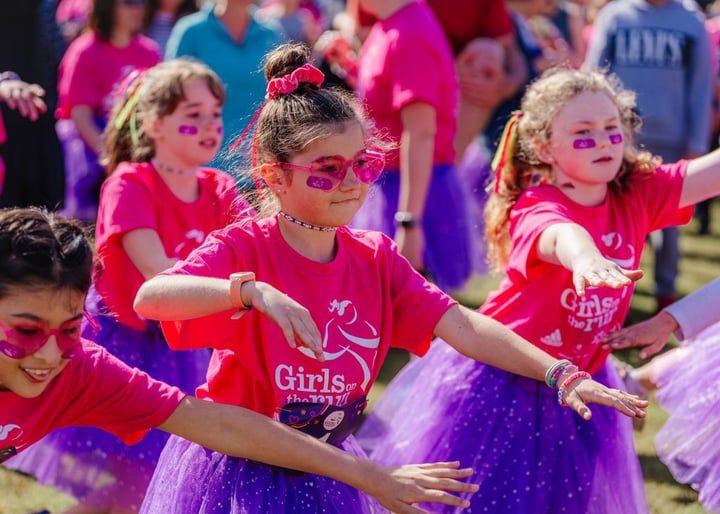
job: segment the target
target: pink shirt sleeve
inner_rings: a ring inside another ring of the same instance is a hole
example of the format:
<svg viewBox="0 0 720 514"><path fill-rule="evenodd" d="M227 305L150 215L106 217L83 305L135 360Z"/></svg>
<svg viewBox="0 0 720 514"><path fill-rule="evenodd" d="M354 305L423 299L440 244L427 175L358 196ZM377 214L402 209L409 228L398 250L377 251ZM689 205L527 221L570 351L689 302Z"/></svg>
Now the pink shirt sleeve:
<svg viewBox="0 0 720 514"><path fill-rule="evenodd" d="M424 355L428 350L434 334L435 327L443 315L453 306L457 304L455 300L428 281L412 268L408 261L398 253L396 245L392 242L390 247L391 271L391 293L393 300L393 330L391 346L405 349L417 355Z"/></svg>
<svg viewBox="0 0 720 514"><path fill-rule="evenodd" d="M105 350L93 344L78 367L67 369L62 373L73 373L65 377L76 384L84 383L83 387L67 406L62 415L59 425L91 426L101 428L115 435L128 444L133 444L142 439L149 429L156 427L166 421L186 395L177 388L153 379L143 372L135 368L131 368Z"/></svg>
<svg viewBox="0 0 720 514"><path fill-rule="evenodd" d="M391 70L392 98L392 107L396 110L400 110L409 104L418 101L425 102L437 108L439 102L439 96L443 93L440 89L441 81L437 73L427 72L427 70L441 70L445 67L437 54L437 50L424 39L420 37L410 37L416 35L408 33L407 37L397 38L394 51ZM422 67L417 66L419 55L423 63Z"/></svg>
<svg viewBox="0 0 720 514"><path fill-rule="evenodd" d="M197 349L211 347L217 349L223 349L221 342L230 340L237 331L238 320L229 319L236 310L232 309L192 320L161 322L162 329L169 346L175 350ZM222 278L228 278L235 268L235 253L232 248L233 243L228 241L227 230L209 234L202 245L190 254L186 260L177 262L173 267L162 272L161 275L172 275L176 274Z"/></svg>
<svg viewBox="0 0 720 514"><path fill-rule="evenodd" d="M85 51L75 52L65 56L67 60L64 64L63 77L60 87L65 90L63 95L64 101L64 108L69 115L73 107L80 105L89 106L97 113L101 110L103 97L106 92L101 90L100 83L95 79L98 69L93 60L91 50L85 47Z"/></svg>
<svg viewBox="0 0 720 514"><path fill-rule="evenodd" d="M637 174L631 186L631 195L642 205L646 205L647 209L649 226L648 231L652 231L670 226L685 224L690 221L694 209L693 205L683 208L679 207L680 196L689 161L683 160L674 163L664 164L658 167L654 174Z"/></svg>
<svg viewBox="0 0 720 514"><path fill-rule="evenodd" d="M113 174L106 179L102 187L100 218L98 225L103 227L103 234L98 234L99 243L112 237L119 236L133 230L143 228L158 229L156 215L154 210L156 201L150 188L140 173L126 172L133 167L128 163L121 163Z"/></svg>

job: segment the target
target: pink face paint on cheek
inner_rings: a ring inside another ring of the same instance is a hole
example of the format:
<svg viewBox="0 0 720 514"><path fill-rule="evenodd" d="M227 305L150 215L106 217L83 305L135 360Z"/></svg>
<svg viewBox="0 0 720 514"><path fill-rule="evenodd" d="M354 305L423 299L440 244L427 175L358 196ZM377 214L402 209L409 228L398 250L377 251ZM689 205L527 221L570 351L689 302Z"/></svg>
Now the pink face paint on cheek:
<svg viewBox="0 0 720 514"><path fill-rule="evenodd" d="M623 135L621 134L610 134L609 136L609 140L611 144L615 145L619 144L623 142Z"/></svg>
<svg viewBox="0 0 720 514"><path fill-rule="evenodd" d="M594 139L590 138L585 139L577 139L573 141L573 149L588 149L596 147L596 143Z"/></svg>
<svg viewBox="0 0 720 514"><path fill-rule="evenodd" d="M178 131L180 134L187 135L197 135L199 130L198 131L198 127L189 125L182 125L178 127Z"/></svg>

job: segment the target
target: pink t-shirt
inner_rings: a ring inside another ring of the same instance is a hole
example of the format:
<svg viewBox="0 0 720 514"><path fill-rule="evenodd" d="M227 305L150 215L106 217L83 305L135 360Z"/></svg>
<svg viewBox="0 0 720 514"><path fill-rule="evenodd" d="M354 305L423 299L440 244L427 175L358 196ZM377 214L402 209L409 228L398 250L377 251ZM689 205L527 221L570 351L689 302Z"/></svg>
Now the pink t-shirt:
<svg viewBox="0 0 720 514"><path fill-rule="evenodd" d="M272 417L278 408L292 402L309 402L345 406L366 395L376 378L390 346L404 348L416 354L427 352L437 322L455 301L419 275L398 252L393 242L381 233L340 228L337 233L337 255L331 263L319 263L303 257L284 241L274 217L265 220L239 223L211 234L203 245L165 274L187 274L225 278L232 272L250 270L255 272L257 280L267 282L308 308L322 335L327 361L319 363L307 349L291 349L278 326L262 313L253 310L238 320L230 320L233 310L190 321L162 323L168 342L173 349L215 348L208 371L208 382L198 389L198 397L246 407Z"/></svg>
<svg viewBox="0 0 720 514"><path fill-rule="evenodd" d="M58 107L55 114L58 119L69 119L73 107L80 105L91 107L97 117L106 117L113 105L112 93L116 84L133 70L140 68L149 68L160 62L161 58L159 47L152 39L141 35L135 36L125 48L116 47L107 41L101 41L93 31L81 35L70 44L61 62L59 69L58 94Z"/></svg>
<svg viewBox="0 0 720 514"><path fill-rule="evenodd" d="M358 66L359 72L357 89L378 129L399 143L402 133L401 109L414 102L424 102L434 107L436 114L436 128L433 164L450 164L454 162L453 140L456 130L457 101L458 87L452 52L440 26L429 7L424 2L414 1L374 25L361 49ZM398 168L398 149L388 154L387 169Z"/></svg>
<svg viewBox="0 0 720 514"><path fill-rule="evenodd" d="M100 428L114 434L128 444L135 444L151 429L165 422L186 395L180 389L155 380L142 371L128 366L94 343L84 339L81 350L37 398L24 398L11 391L0 391L0 462L23 450L55 429L70 426L83 426Z"/></svg>
<svg viewBox="0 0 720 514"><path fill-rule="evenodd" d="M181 200L172 192L151 163L136 163L122 162L104 182L101 191L96 231L97 264L93 281L108 308L123 323L138 330L144 330L145 322L133 310L132 305L138 289L145 279L129 258L122 245L122 237L130 231L143 228L153 229L158 233L167 256L171 258L182 259L188 256L193 249L197 248L208 234L235 221L247 204L239 199L235 180L228 174L219 170L203 168L197 174L200 193L198 200L189 204Z"/></svg>
<svg viewBox="0 0 720 514"><path fill-rule="evenodd" d="M687 223L692 216L692 206L678 210L680 194L688 162L681 162L661 166L652 174L634 174L629 192L617 193L609 192L604 203L594 207L586 207L575 203L554 186L546 185L531 188L524 192L511 211L510 224L512 248L505 276L497 291L490 294L480 311L504 324L545 351L558 358L568 358L583 369L596 373L604 364L609 353L601 349L601 341L606 334L622 327L628 311L634 287L630 286L619 290L608 288L588 288L584 297L578 297L572 283L572 273L563 267L541 261L537 256L536 245L538 238L545 229L557 223L578 223L588 230L603 255L624 268L637 269L648 232L668 226Z"/></svg>

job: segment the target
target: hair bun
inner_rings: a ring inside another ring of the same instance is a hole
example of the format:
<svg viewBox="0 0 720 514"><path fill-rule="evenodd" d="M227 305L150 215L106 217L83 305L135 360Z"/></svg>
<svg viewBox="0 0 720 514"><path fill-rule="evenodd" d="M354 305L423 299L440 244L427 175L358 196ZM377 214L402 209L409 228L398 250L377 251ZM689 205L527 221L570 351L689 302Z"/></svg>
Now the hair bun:
<svg viewBox="0 0 720 514"><path fill-rule="evenodd" d="M308 46L301 43L284 43L268 53L266 60L264 69L266 78L268 82L273 79L280 78L291 73L298 68L309 63L311 54Z"/></svg>

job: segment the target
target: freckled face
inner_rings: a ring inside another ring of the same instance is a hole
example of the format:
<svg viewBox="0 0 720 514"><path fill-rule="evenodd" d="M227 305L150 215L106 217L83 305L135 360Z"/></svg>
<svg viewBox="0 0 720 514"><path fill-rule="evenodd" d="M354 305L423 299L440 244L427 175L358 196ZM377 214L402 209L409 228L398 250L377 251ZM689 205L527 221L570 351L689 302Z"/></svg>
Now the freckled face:
<svg viewBox="0 0 720 514"><path fill-rule="evenodd" d="M549 142L545 148L559 184L570 182L576 187L605 185L613 180L619 171L623 156L624 146L619 111L610 98L604 92L583 92L567 103L554 119L551 126L552 134Z"/></svg>

